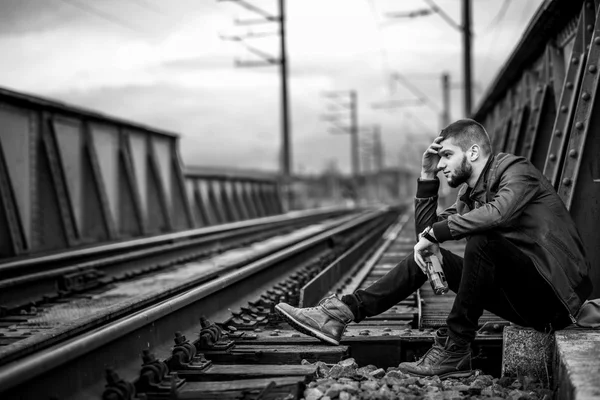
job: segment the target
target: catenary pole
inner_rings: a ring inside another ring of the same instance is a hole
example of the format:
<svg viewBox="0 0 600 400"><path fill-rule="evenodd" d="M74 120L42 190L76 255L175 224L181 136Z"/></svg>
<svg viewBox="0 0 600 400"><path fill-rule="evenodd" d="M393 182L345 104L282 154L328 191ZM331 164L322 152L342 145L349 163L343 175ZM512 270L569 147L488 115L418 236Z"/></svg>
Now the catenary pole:
<svg viewBox="0 0 600 400"><path fill-rule="evenodd" d="M472 82L471 59L471 0L463 0L462 5L463 27L462 26L463 36L463 42L464 86L464 109L465 117L470 117L472 108Z"/></svg>

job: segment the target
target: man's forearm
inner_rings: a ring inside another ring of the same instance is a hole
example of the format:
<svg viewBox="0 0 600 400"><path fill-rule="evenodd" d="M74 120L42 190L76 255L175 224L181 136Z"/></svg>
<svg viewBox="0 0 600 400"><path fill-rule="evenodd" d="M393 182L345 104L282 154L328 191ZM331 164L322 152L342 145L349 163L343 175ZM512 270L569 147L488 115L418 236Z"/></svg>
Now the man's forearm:
<svg viewBox="0 0 600 400"><path fill-rule="evenodd" d="M424 228L438 221L437 215L439 180L435 178L433 179L427 179L419 178L417 186L417 192L415 200L415 225L416 235L418 235Z"/></svg>

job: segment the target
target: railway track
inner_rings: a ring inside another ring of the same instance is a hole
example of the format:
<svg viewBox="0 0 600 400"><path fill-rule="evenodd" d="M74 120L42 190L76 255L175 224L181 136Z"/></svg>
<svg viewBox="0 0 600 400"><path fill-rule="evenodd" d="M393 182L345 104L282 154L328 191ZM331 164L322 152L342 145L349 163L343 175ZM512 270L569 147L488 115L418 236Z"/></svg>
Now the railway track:
<svg viewBox="0 0 600 400"><path fill-rule="evenodd" d="M276 337L277 331L270 329L280 323L271 309L280 300L295 302L302 286L337 257L352 247L358 249L353 257L368 253L398 213L391 209L368 211L339 224L333 224L327 230L290 245L254 261L242 256L224 258L218 263L213 261L201 262L189 267L187 273L194 277L203 276L201 280L180 285L179 290L162 290L162 296L141 303L138 298L87 317L65 326L62 337L47 335L52 341L40 345L22 340L20 353L0 353L0 393L2 398L98 398L104 390L107 398L131 398L131 388L149 398L160 398L175 388L186 389L195 378L184 378L184 371L200 372L210 366L212 372L221 371L219 377L234 377L246 369L257 371L256 367L243 367L242 360L267 365L294 362L309 357L312 350L300 349L260 351L258 356L250 343L264 330L269 330L269 337ZM344 349L314 344L314 357L332 362L345 356ZM287 370L292 375L307 369L298 365L259 368L260 373L270 370L278 375ZM105 368L114 368L108 375L109 386L104 379ZM168 374L168 370L177 371L178 378Z"/></svg>
<svg viewBox="0 0 600 400"><path fill-rule="evenodd" d="M306 226L340 218L351 213L349 209L339 208L322 210L314 210L239 222L134 240L126 241L67 252L5 262L0 264L0 317L10 314L28 314L31 306L35 307L40 304L122 280L164 269L185 262L209 257L234 248L244 247L273 236L285 234Z"/></svg>
<svg viewBox="0 0 600 400"><path fill-rule="evenodd" d="M274 312L274 305L280 301L309 307L330 293L347 293L370 284L388 271L411 252L414 245L414 226L411 215L379 210L360 217L264 258L224 273L189 290L54 346L0 366L0 397L8 399L32 398L177 399L300 399L308 382L318 377L318 361L331 365L351 356L361 365L373 364L380 368L392 367L403 361L420 357L432 344L434 332L450 309L454 295L435 296L427 283L417 292L385 313L348 326L340 346L331 346L295 331ZM499 376L504 321L491 314L484 314L480 331L474 343L474 368ZM457 242L450 250L460 254L465 245Z"/></svg>

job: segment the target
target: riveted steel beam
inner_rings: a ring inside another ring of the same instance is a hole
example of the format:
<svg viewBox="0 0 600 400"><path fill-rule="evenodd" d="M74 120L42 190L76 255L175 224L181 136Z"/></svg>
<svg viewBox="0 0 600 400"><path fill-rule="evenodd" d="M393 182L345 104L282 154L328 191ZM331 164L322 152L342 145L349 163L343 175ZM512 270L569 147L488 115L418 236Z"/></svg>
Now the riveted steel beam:
<svg viewBox="0 0 600 400"><path fill-rule="evenodd" d="M122 130L120 136L121 141L120 146L120 156L123 167L124 177L127 183L127 189L131 197L133 205L133 215L138 233L146 234L147 230L147 225L142 211L141 194L135 180L136 179L133 159L131 149L129 134Z"/></svg>
<svg viewBox="0 0 600 400"><path fill-rule="evenodd" d="M574 123L570 132L568 145L566 151L567 155L562 173L562 179L559 185L558 192L568 208L571 207L576 186L580 180L578 175L582 166L582 155L597 146L598 138L593 136L597 136L600 125L595 124L600 117L600 109L598 109L598 91L600 56L600 22L597 16L592 44L590 48L582 79L581 88L574 117ZM584 172L590 171L587 164ZM583 182L588 185L591 182Z"/></svg>
<svg viewBox="0 0 600 400"><path fill-rule="evenodd" d="M529 102L529 90L528 86L529 78L528 80L529 75L526 71L521 77L516 87L517 95L515 100L516 106L513 115L513 126L509 134L510 135L506 140L506 144L504 151L508 153L515 153L518 138L522 136L528 124L530 111Z"/></svg>
<svg viewBox="0 0 600 400"><path fill-rule="evenodd" d="M60 159L58 146L56 132L52 116L46 113L42 113L42 138L43 146L48 163L49 170L53 185L55 198L57 202L63 233L67 242L67 245L71 247L76 245L80 236L79 230L75 222L75 216L73 210L73 205L66 186L66 180L64 172L64 167ZM60 226L48 227L47 233L52 234L51 230L59 230ZM54 234L59 234L59 232L54 232Z"/></svg>
<svg viewBox="0 0 600 400"><path fill-rule="evenodd" d="M586 46L589 43L588 26L594 23L594 16L588 7L583 7L579 19L569 61L565 78L562 86L558 108L558 113L553 127L547 155L543 169L544 174L557 189L558 181L564 158L566 147L570 132L584 69L587 57Z"/></svg>
<svg viewBox="0 0 600 400"><path fill-rule="evenodd" d="M135 176L134 165L131 154L129 135L120 128L120 137L119 156L122 172L119 184L122 186L119 188L120 198L121 215L120 220L120 231L133 236L137 236L141 234L145 234L147 229L142 212L141 197L138 186L135 181Z"/></svg>
<svg viewBox="0 0 600 400"><path fill-rule="evenodd" d="M13 186L11 182L6 163L3 147L0 140L0 200L2 207L0 218L2 218L2 228L0 228L0 237L3 241L0 245L0 256L5 257L19 255L25 251L26 245L22 224L18 215L16 202L13 190Z"/></svg>

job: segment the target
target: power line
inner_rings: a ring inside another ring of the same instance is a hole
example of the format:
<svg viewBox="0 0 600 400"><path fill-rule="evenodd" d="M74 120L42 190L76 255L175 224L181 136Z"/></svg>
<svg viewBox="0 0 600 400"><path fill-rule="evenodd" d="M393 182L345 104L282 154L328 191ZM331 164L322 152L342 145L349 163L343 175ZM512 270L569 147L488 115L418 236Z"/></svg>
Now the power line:
<svg viewBox="0 0 600 400"><path fill-rule="evenodd" d="M117 18L110 14L104 12L95 8L91 7L87 4L72 0L59 0L61 1L97 17L105 20L122 27L139 33L146 34L147 33L134 26L128 24L124 21Z"/></svg>
<svg viewBox="0 0 600 400"><path fill-rule="evenodd" d="M131 2L136 4L140 7L158 14L163 15L167 12L164 10L145 0L128 0Z"/></svg>
<svg viewBox="0 0 600 400"><path fill-rule="evenodd" d="M375 26L377 30L378 36L378 43L382 61L382 78L384 82L385 82L389 73L389 59L387 50L384 43L381 27L381 25L378 20L377 15L378 15L376 6L374 0L367 0Z"/></svg>
<svg viewBox="0 0 600 400"><path fill-rule="evenodd" d="M505 16L511 1L512 0L504 0L499 10L495 16L488 25L482 32L480 35L480 37L488 34L500 24Z"/></svg>
<svg viewBox="0 0 600 400"><path fill-rule="evenodd" d="M431 9L437 13L450 25L459 31L462 32L463 28L460 24L456 22L440 7L432 0L424 0L430 7Z"/></svg>
<svg viewBox="0 0 600 400"><path fill-rule="evenodd" d="M495 45L499 35L500 30L498 29L503 21L503 19L510 4L510 0L506 0L503 4L503 9L501 9L497 15L500 15L500 17L494 25L493 31L494 35L492 38L491 43L487 46L487 50L484 59L484 64L480 70L485 71L490 61L490 54L493 48L495 51ZM502 14L499 13L502 12Z"/></svg>
<svg viewBox="0 0 600 400"><path fill-rule="evenodd" d="M440 112L440 107L430 98L426 94L420 90L415 86L405 77L399 73L396 72L392 74L392 77L399 81L414 95L421 100L427 104L436 112Z"/></svg>

